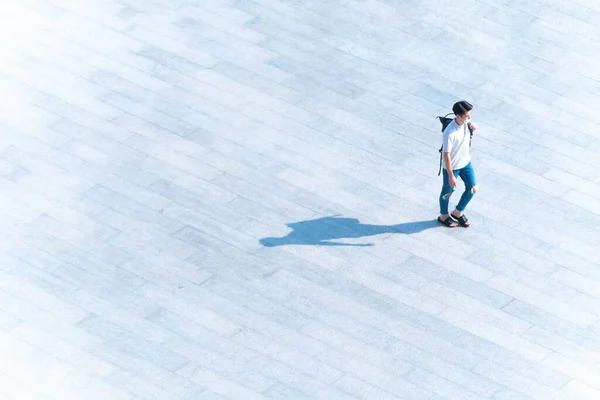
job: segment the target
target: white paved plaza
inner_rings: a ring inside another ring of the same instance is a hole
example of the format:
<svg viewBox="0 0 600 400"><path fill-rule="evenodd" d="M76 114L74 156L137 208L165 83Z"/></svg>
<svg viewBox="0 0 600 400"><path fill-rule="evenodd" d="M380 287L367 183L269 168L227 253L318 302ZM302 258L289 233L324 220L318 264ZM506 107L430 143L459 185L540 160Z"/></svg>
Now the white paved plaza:
<svg viewBox="0 0 600 400"><path fill-rule="evenodd" d="M297 400L487 400L599 400L600 391L600 1L591 0L5 0L0 7L0 400ZM470 100L479 130L474 134L472 152L479 190L466 211L473 227L449 229L438 224L440 122L434 117L448 113L456 100Z"/></svg>

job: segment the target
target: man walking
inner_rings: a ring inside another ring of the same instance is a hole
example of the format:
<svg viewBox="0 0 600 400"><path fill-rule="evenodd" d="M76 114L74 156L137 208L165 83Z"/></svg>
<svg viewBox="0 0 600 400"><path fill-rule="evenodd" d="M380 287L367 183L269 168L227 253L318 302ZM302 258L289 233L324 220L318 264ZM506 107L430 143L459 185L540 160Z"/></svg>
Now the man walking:
<svg viewBox="0 0 600 400"><path fill-rule="evenodd" d="M471 224L463 212L476 191L476 177L471 163L470 148L470 129L474 131L478 127L470 121L473 106L465 101L458 101L452 108L455 118L445 129L443 133L443 143L442 147L444 164L443 177L443 185L439 200L440 206L440 215L438 221L448 227L453 228L459 226L467 227ZM449 214L449 200L457 185L457 177L462 178L466 188L453 212Z"/></svg>

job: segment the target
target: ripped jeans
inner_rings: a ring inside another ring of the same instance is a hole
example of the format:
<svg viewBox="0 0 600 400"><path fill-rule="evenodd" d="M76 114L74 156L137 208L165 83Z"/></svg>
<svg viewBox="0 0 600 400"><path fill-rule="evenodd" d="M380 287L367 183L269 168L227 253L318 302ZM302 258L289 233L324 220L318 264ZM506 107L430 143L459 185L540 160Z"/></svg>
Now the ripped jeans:
<svg viewBox="0 0 600 400"><path fill-rule="evenodd" d="M463 212L473 196L473 189L476 185L475 173L471 163L461 169L453 170L454 176L461 178L465 185L465 189L456 207L458 211ZM443 170L443 185L439 200L440 206L440 212L442 215L449 214L449 201L451 196L455 189L456 188L449 185L449 175L445 167Z"/></svg>

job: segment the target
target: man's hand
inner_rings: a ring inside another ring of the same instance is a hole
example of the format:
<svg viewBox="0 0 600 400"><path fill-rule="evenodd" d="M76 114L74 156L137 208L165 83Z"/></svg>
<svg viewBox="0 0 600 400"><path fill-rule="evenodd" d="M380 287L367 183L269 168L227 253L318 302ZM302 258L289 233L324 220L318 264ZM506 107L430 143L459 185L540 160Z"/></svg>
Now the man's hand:
<svg viewBox="0 0 600 400"><path fill-rule="evenodd" d="M476 123L470 123L469 126L472 131L473 131L477 130L477 126Z"/></svg>
<svg viewBox="0 0 600 400"><path fill-rule="evenodd" d="M453 187L457 186L457 181L456 177L452 174L449 174L449 185Z"/></svg>

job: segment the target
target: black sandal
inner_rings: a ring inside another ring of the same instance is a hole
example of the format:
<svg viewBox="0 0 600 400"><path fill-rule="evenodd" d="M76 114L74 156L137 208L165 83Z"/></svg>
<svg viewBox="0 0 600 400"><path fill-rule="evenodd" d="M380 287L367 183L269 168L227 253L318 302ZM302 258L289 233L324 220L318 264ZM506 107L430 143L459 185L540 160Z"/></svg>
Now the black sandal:
<svg viewBox="0 0 600 400"><path fill-rule="evenodd" d="M458 226L459 225L451 225L453 224L457 224L457 222L450 216L449 216L444 220L442 220L441 217L438 217L438 222L439 222L450 228L454 228Z"/></svg>
<svg viewBox="0 0 600 400"><path fill-rule="evenodd" d="M469 227L470 225L468 218L463 214L460 217L452 216L454 218L458 221L459 225L463 227Z"/></svg>

